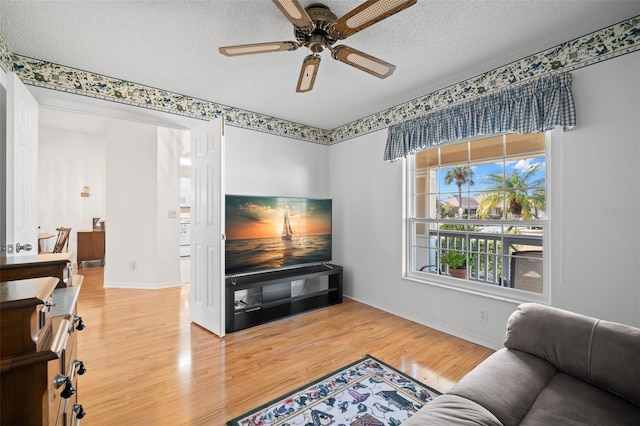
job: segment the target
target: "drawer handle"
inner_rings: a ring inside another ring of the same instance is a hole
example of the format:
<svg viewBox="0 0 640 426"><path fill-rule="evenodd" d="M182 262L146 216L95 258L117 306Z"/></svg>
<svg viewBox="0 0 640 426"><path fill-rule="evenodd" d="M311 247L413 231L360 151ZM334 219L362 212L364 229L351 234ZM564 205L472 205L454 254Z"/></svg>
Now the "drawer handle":
<svg viewBox="0 0 640 426"><path fill-rule="evenodd" d="M60 394L62 398L67 399L71 397L76 391L74 387L72 385L71 381L67 379L65 386L65 387L61 393L62 394Z"/></svg>
<svg viewBox="0 0 640 426"><path fill-rule="evenodd" d="M48 311L50 311L50 308L53 307L57 306L57 303L52 303L48 301L45 301L44 304L47 309L48 307Z"/></svg>
<svg viewBox="0 0 640 426"><path fill-rule="evenodd" d="M86 369L84 365L83 361L78 360L74 360L74 367L78 367L77 373L78 375L82 375L86 373Z"/></svg>
<svg viewBox="0 0 640 426"><path fill-rule="evenodd" d="M78 316L74 316L73 321L76 322L77 322L76 328L78 331L82 331L85 327L82 317Z"/></svg>
<svg viewBox="0 0 640 426"><path fill-rule="evenodd" d="M81 419L85 417L86 416L86 412L84 410L82 405L76 403L75 405L74 403L72 410L75 412L76 416L77 419Z"/></svg>
<svg viewBox="0 0 640 426"><path fill-rule="evenodd" d="M77 391L73 387L70 378L66 376L62 375L58 373L54 379L54 384L56 388L58 388L64 385L64 388L60 394L62 398L67 399L71 397Z"/></svg>
<svg viewBox="0 0 640 426"><path fill-rule="evenodd" d="M67 399L71 397L76 391L74 387L72 385L70 380L67 380L65 387L61 393L62 394L60 394L62 398Z"/></svg>

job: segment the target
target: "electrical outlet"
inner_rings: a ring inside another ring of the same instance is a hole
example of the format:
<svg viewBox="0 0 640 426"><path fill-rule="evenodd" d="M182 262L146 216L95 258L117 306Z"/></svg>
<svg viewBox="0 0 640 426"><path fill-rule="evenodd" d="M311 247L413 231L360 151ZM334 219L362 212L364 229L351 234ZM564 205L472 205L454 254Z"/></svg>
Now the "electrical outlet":
<svg viewBox="0 0 640 426"><path fill-rule="evenodd" d="M479 321L482 322L488 322L488 310L483 308L482 307L479 311Z"/></svg>

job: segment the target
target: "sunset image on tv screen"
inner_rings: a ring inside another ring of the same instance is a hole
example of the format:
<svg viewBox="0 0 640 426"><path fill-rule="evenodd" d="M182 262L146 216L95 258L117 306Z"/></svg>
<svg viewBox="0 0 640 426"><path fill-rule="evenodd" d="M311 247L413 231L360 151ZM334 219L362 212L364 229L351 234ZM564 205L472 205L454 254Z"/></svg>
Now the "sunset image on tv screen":
<svg viewBox="0 0 640 426"><path fill-rule="evenodd" d="M332 209L332 200L285 197L270 197L227 195L225 202L225 261L227 274L254 271L330 261L331 257Z"/></svg>

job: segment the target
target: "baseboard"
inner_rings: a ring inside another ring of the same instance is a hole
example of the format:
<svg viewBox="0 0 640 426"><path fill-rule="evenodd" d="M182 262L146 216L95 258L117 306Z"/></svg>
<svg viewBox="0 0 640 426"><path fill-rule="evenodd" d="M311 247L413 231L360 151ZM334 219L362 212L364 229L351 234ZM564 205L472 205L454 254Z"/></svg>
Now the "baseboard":
<svg viewBox="0 0 640 426"><path fill-rule="evenodd" d="M460 329L444 324L436 322L428 321L410 316L400 312L395 311L386 307L373 304L369 302L352 296L348 294L343 294L343 296L383 311L439 331L471 342L491 349L497 350L503 347L503 341L495 341L487 339L483 336L476 335L465 330Z"/></svg>
<svg viewBox="0 0 640 426"><path fill-rule="evenodd" d="M159 289L173 287L181 286L182 285L179 280L177 281L173 281L161 283L150 283L128 282L104 282L104 288L118 288L141 289Z"/></svg>

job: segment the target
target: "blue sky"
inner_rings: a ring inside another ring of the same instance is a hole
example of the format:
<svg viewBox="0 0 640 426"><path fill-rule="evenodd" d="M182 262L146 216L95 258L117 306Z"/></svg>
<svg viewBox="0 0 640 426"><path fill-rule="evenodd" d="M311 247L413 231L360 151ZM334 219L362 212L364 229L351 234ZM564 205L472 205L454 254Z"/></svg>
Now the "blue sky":
<svg viewBox="0 0 640 426"><path fill-rule="evenodd" d="M472 165L474 186L469 187L462 186L462 192L470 191L471 196L480 191L492 188L495 185L486 178L492 174L501 174L503 167L502 161L499 163L484 163ZM538 164L542 164L539 170L533 175L529 182L545 178L545 173L546 165L544 157L533 157L506 162L506 173L510 174L516 171L521 174L525 173L529 168ZM447 185L444 184L444 177L449 169L443 167L438 173L437 177L440 185L440 193L451 193L457 195L458 191L458 186L454 183ZM445 196L441 198L449 198Z"/></svg>

